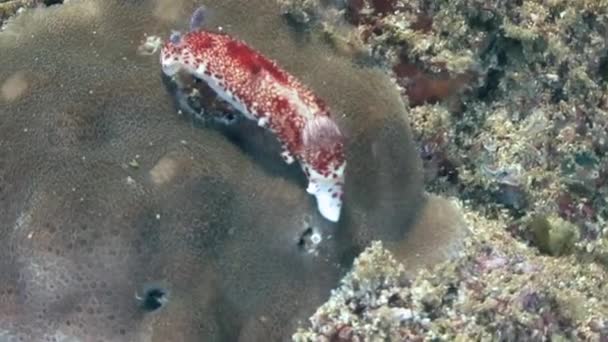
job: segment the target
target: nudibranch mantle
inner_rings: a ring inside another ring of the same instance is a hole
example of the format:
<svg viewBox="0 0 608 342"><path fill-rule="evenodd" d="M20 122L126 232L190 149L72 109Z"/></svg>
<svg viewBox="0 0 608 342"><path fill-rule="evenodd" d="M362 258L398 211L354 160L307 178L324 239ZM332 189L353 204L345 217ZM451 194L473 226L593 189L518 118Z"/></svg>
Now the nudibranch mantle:
<svg viewBox="0 0 608 342"><path fill-rule="evenodd" d="M249 119L257 121L258 125L271 131L277 138L281 144L283 151L281 155L288 164L298 161L308 180L307 192L316 197L318 210L327 219L334 222L339 220L342 204L345 166L344 138L335 122L331 119L328 106L307 87L273 61L247 45L227 34L195 28L184 34L174 32L161 49L160 56L163 73L170 77L174 76L179 72L185 72L203 81L223 100L227 102Z"/></svg>

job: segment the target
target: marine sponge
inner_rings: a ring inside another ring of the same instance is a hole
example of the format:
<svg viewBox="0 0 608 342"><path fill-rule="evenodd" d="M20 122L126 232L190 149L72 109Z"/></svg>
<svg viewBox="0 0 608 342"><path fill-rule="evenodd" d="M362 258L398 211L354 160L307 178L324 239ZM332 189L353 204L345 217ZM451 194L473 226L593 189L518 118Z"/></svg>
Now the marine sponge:
<svg viewBox="0 0 608 342"><path fill-rule="evenodd" d="M211 25L220 25L275 59L315 89L338 111L337 122L348 134L347 157L349 161L343 217L337 226L322 220L300 185L279 169L270 172L259 162L265 151L243 149L217 130L196 127L176 113L163 87L157 57L138 53L139 45L152 35L166 35L174 28L188 25L189 14L197 4L161 0L137 2L73 0L63 5L27 11L11 22L0 36L0 85L18 90L0 98L0 266L0 338L30 340L65 339L128 341L225 341L287 338L326 297L355 257L373 238L396 242L404 237L423 204L419 161L412 146L403 105L392 83L378 70L360 68L334 55L319 41L302 42L282 21L275 1L206 1L215 14L209 18ZM162 310L143 310L135 295L148 283L162 282L171 297ZM313 252L302 247L301 238L311 229L323 236Z"/></svg>

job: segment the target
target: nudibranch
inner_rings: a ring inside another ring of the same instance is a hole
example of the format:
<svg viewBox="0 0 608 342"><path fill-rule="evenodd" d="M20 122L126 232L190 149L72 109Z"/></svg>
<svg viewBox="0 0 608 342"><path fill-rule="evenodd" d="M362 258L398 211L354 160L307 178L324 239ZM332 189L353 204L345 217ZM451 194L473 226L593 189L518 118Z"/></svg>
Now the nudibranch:
<svg viewBox="0 0 608 342"><path fill-rule="evenodd" d="M269 130L276 136L282 147L281 155L285 162L290 164L297 160L308 179L307 192L316 197L318 211L327 219L334 222L339 220L343 198L344 176L346 164L343 135L337 125L330 116L329 106L310 89L281 67L275 61L268 58L255 49L223 32L215 32L201 28L197 23L201 20L201 11L196 11L192 17L190 30L185 33L174 32L164 44L160 53L162 69L167 76L173 77L179 72L184 72L204 82L223 100L232 106L246 118L256 121L259 126Z"/></svg>

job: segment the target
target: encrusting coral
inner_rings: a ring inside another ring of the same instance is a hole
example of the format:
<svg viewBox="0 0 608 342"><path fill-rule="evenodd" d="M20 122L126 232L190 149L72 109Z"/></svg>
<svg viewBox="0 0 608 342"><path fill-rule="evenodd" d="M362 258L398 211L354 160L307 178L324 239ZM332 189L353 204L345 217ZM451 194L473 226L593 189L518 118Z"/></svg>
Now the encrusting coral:
<svg viewBox="0 0 608 342"><path fill-rule="evenodd" d="M462 302L475 303L481 299L495 301L481 318L475 314L475 326L453 314L440 329L468 329L466 335L437 334L431 330L417 331L412 338L435 336L439 338L473 340L488 338L511 340L531 339L604 340L606 336L605 278L607 261L606 154L606 29L608 25L608 3L604 1L444 1L352 0L338 1L282 0L285 15L307 31L319 27L336 47L349 46L352 58L360 60L362 55L385 67L393 76L410 108L408 116L424 167L426 188L433 193L459 198L467 212L485 216L488 220L476 220L468 224L486 239L439 271L484 257L488 250L500 250L500 257L490 258L505 272L476 274L478 291L468 291L462 298ZM535 260L544 270L534 281L511 274L509 255L521 249L528 252L517 255L525 264ZM533 308L521 313L519 302L510 291L526 284L534 295L524 296ZM498 313L506 325L498 328L491 321ZM471 276L469 272L447 272L459 279ZM448 302L438 310L453 310L452 303ZM344 23L353 24L354 30L344 31ZM578 293L572 301L567 292ZM453 282L446 277L440 286ZM370 320L383 318L371 314ZM501 334L488 334L493 329ZM550 256L538 257L535 252Z"/></svg>
<svg viewBox="0 0 608 342"><path fill-rule="evenodd" d="M71 0L60 6L28 10L10 20L0 35L0 241L0 339L46 340L183 341L285 340L328 297L355 257L373 240L384 240L386 246L398 248L417 221L426 200L422 193L421 165L411 140L405 110L398 91L381 70L354 65L320 40L304 40L284 22L276 1L206 1L212 12L208 25L222 28L277 61L326 100L335 112L335 121L346 137L347 171L343 211L337 225L321 217L306 192L302 176L275 159L272 141L243 121L220 130L176 114L171 92L165 88L155 44L175 29L186 27L191 13L200 3L161 0L137 2Z"/></svg>
<svg viewBox="0 0 608 342"><path fill-rule="evenodd" d="M311 19L308 24L320 26L336 41L346 40L390 69L411 108L408 118L425 164L425 175L429 190L459 197L477 204L476 209L505 220L514 234L527 241L529 222L534 217L556 215L576 225L579 231L575 252L586 258L606 260L605 238L607 166L605 162L608 120L606 109L607 62L605 32L608 21L608 3L604 1L530 1L488 3L484 1L440 1L430 4L424 1L356 1L332 2L291 0L282 2L287 13L306 12ZM341 20L354 24L356 34L345 35L334 29ZM325 12L327 5L335 10Z"/></svg>
<svg viewBox="0 0 608 342"><path fill-rule="evenodd" d="M25 8L29 8L34 7L40 4L42 2L39 0L0 0L0 29L2 26L3 22L9 18L14 15L19 11Z"/></svg>
<svg viewBox="0 0 608 342"><path fill-rule="evenodd" d="M311 328L299 330L293 337L293 341L422 341L426 340L449 341L476 341L487 340L518 341L602 341L608 337L608 322L606 318L608 288L605 274L595 264L580 268L575 258L559 259L535 255L532 250L522 245L518 248L513 247L513 239L496 223L472 214L467 217L474 233L466 241L467 247L459 258L415 273L409 272L378 242L373 243L355 262L353 268L332 293L331 299L319 308L310 320Z"/></svg>

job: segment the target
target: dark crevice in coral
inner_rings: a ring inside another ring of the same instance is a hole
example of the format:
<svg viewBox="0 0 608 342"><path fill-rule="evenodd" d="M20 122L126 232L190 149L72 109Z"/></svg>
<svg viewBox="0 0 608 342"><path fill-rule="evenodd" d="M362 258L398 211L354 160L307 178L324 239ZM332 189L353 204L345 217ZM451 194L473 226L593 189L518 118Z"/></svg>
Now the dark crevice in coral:
<svg viewBox="0 0 608 342"><path fill-rule="evenodd" d="M458 184L459 172L455 163L447 158L445 158L439 163L438 168L438 177L445 177L446 181L454 185Z"/></svg>
<svg viewBox="0 0 608 342"><path fill-rule="evenodd" d="M564 91L564 83L569 77L569 65L567 61L560 63L558 69L557 73L560 81L555 84L549 85L552 89L551 96L551 103L558 103L561 101L568 101L569 97Z"/></svg>
<svg viewBox="0 0 608 342"><path fill-rule="evenodd" d="M472 203L476 203L482 206L479 208L483 210L484 215L490 219L495 219L499 217L500 209L493 206L487 206L486 203L495 203L495 199L491 193L482 185L478 184L460 184L458 188L459 197L464 201L469 201Z"/></svg>
<svg viewBox="0 0 608 342"><path fill-rule="evenodd" d="M563 90L563 87L555 87L551 92L551 99L550 99L552 103L558 103L562 101L567 101L568 97L566 95Z"/></svg>
<svg viewBox="0 0 608 342"><path fill-rule="evenodd" d="M582 14L582 21L587 25L587 29L590 31L595 31L598 24L597 15L598 14L590 12L586 12Z"/></svg>
<svg viewBox="0 0 608 342"><path fill-rule="evenodd" d="M149 312L155 311L159 309L166 304L167 300L167 291L160 287L152 287L145 290L142 296L139 298L141 307L144 311Z"/></svg>
<svg viewBox="0 0 608 342"><path fill-rule="evenodd" d="M362 315L365 310L367 307L363 304L357 301L356 301L354 310L353 311L354 314L357 315Z"/></svg>
<svg viewBox="0 0 608 342"><path fill-rule="evenodd" d="M253 120L240 120L237 124L231 125L218 125L218 130L223 134L236 146L248 155L267 172L272 175L281 176L291 181L297 183L301 188L306 188L307 184L307 180L298 163L288 164L284 162L280 155L280 145L273 134L261 128Z"/></svg>
<svg viewBox="0 0 608 342"><path fill-rule="evenodd" d="M521 41L509 38L502 37L497 40L495 55L496 53L498 66L502 67L507 65L511 59L518 60L523 60L523 46Z"/></svg>
<svg viewBox="0 0 608 342"><path fill-rule="evenodd" d="M347 5L345 15L346 20L352 24L357 25L358 25L361 19L360 12L363 9L364 5L364 0L349 0L348 2L347 0Z"/></svg>
<svg viewBox="0 0 608 342"><path fill-rule="evenodd" d="M608 80L608 54L600 58L599 64L598 71L599 76L602 82L606 83Z"/></svg>
<svg viewBox="0 0 608 342"><path fill-rule="evenodd" d="M301 35L305 33L310 33L312 28L318 19L314 16L310 16L306 22L294 15L294 13L289 11L285 11L282 15L284 20L288 27L292 29L296 34ZM303 39L300 35L295 37L299 39Z"/></svg>
<svg viewBox="0 0 608 342"><path fill-rule="evenodd" d="M501 184L498 189L494 192L495 202L502 204L505 208L509 210L512 216L516 219L526 214L526 210L529 205L528 195L527 195L522 187L504 184Z"/></svg>
<svg viewBox="0 0 608 342"><path fill-rule="evenodd" d="M192 84L192 88L198 90L198 94L193 97L188 94L192 89L181 89L174 80L161 74L162 81L169 94L173 96L175 109L182 111L192 122L193 126L203 129L214 129L221 133L236 146L250 156L270 174L284 177L306 188L307 183L305 175L301 171L298 163L288 164L284 163L280 156L281 146L272 133L258 126L256 122L251 120L242 120L240 114L224 101L219 99L213 90L194 79L189 80ZM184 108L185 103L189 108ZM186 92L184 100L184 92Z"/></svg>
<svg viewBox="0 0 608 342"><path fill-rule="evenodd" d="M314 227L308 226L301 234L298 240L297 245L298 249L303 252L314 252L317 248L322 239L321 238L320 234L316 232Z"/></svg>
<svg viewBox="0 0 608 342"><path fill-rule="evenodd" d="M360 255L363 250L363 248L356 246L349 241L344 244L346 247L340 249L339 265L344 269L348 269L352 266L352 262L356 257Z"/></svg>
<svg viewBox="0 0 608 342"><path fill-rule="evenodd" d="M399 294L392 294L388 299L388 303L387 303L389 307L405 307L407 304L407 302L402 299Z"/></svg>
<svg viewBox="0 0 608 342"><path fill-rule="evenodd" d="M484 9L475 15L468 18L468 23L471 28L482 31L491 32L495 32L499 28L500 24L498 20L498 16L489 10ZM491 13L487 17L483 15L488 13Z"/></svg>
<svg viewBox="0 0 608 342"><path fill-rule="evenodd" d="M500 36L493 37L486 48L482 53L480 59L490 66L487 72L484 84L476 90L476 94L477 98L488 103L492 102L498 99L500 90L499 88L500 82L505 75L505 68L510 62L513 59L517 60L523 53L523 47L520 41ZM493 58L495 58L496 62L493 66Z"/></svg>
<svg viewBox="0 0 608 342"><path fill-rule="evenodd" d="M362 23L370 23L391 13L398 9L401 4L400 2L393 0L347 0L346 3L345 19L350 23L354 25L358 25ZM373 11L371 14L362 13L367 4Z"/></svg>
<svg viewBox="0 0 608 342"><path fill-rule="evenodd" d="M299 248L304 249L307 245L309 242L311 235L312 237L313 231L312 227L308 227L302 234L297 244Z"/></svg>
<svg viewBox="0 0 608 342"><path fill-rule="evenodd" d="M396 0L371 0L371 2L376 13L383 15L393 12L396 10L397 2Z"/></svg>
<svg viewBox="0 0 608 342"><path fill-rule="evenodd" d="M440 317L440 312L438 312L436 304L438 303L433 303L423 302L422 308L422 312L424 312L426 317L432 320L434 320Z"/></svg>
<svg viewBox="0 0 608 342"><path fill-rule="evenodd" d="M504 70L492 68L487 72L485 81L484 85L477 89L477 98L480 100L485 101L493 98L495 92L497 91L500 81L504 75Z"/></svg>
<svg viewBox="0 0 608 342"><path fill-rule="evenodd" d="M63 4L63 0L43 0L43 2L46 6L50 6L54 5Z"/></svg>

